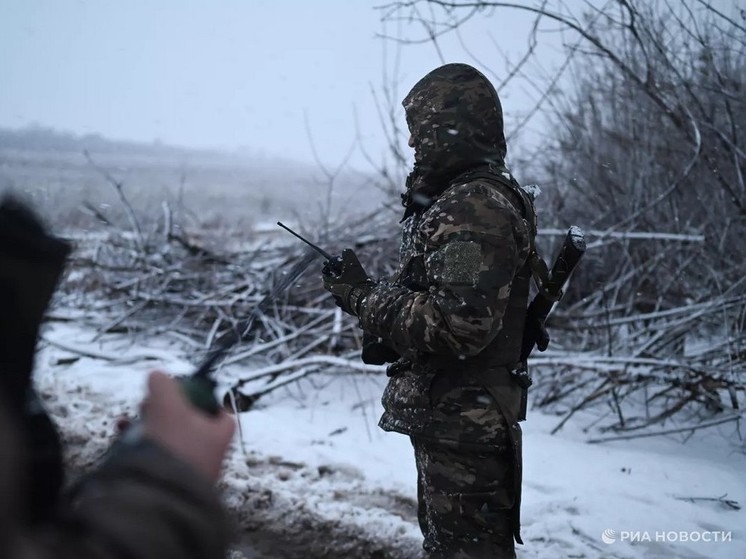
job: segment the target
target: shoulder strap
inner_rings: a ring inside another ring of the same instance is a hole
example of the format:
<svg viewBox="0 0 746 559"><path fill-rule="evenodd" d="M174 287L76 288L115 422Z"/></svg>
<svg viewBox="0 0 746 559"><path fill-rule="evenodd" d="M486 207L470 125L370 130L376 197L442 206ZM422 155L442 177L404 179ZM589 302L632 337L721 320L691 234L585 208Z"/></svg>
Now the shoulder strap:
<svg viewBox="0 0 746 559"><path fill-rule="evenodd" d="M531 245L533 245L537 230L537 223L536 214L533 202L533 196L523 189L504 165L489 164L467 172L460 175L451 181L451 185L468 182L475 180L483 180L493 185L498 184L507 188L517 199L519 207L524 218L529 226L531 234Z"/></svg>

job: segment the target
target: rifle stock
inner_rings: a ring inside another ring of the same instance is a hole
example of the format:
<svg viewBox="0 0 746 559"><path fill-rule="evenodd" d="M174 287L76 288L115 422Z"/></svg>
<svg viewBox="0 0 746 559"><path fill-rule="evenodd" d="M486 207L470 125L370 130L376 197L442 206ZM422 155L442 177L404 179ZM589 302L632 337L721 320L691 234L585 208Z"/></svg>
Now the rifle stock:
<svg viewBox="0 0 746 559"><path fill-rule="evenodd" d="M562 290L574 269L576 268L586 249L586 245L583 232L578 226L572 226L569 230L561 249L550 271L549 282L545 287L546 291L553 297L549 298L542 293L538 293L528 307L543 324L554 305L562 295Z"/></svg>
<svg viewBox="0 0 746 559"><path fill-rule="evenodd" d="M548 346L549 340L544 324L555 303L561 298L564 287L572 272L576 268L586 249L586 245L583 232L578 226L571 226L561 248L548 275L548 280L542 285L537 294L528 306L523 336L520 360L520 366L511 372L515 380L522 389L518 421L522 421L526 419L528 389L533 382L528 372L527 365L527 360L534 348L538 347L540 351L544 351Z"/></svg>

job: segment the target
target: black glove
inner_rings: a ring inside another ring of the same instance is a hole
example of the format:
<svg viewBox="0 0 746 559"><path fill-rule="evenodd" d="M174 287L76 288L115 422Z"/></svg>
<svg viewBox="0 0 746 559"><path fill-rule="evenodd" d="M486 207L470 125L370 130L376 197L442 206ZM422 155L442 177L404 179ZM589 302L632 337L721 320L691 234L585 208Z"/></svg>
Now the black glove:
<svg viewBox="0 0 746 559"><path fill-rule="evenodd" d="M363 339L361 357L362 361L367 364L378 365L382 365L386 363L392 363L400 358L400 354L379 338L368 334L364 334Z"/></svg>
<svg viewBox="0 0 746 559"><path fill-rule="evenodd" d="M521 361L525 362L535 345L540 352L546 350L550 341L550 337L544 325L543 320L538 317L533 313L531 308L529 308L526 317L522 342Z"/></svg>
<svg viewBox="0 0 746 559"><path fill-rule="evenodd" d="M359 306L361 301L374 287L375 283L366 273L352 249L345 249L340 257L336 258L333 262L327 262L322 270L323 287L334 296L335 302L343 311L354 316L359 316Z"/></svg>

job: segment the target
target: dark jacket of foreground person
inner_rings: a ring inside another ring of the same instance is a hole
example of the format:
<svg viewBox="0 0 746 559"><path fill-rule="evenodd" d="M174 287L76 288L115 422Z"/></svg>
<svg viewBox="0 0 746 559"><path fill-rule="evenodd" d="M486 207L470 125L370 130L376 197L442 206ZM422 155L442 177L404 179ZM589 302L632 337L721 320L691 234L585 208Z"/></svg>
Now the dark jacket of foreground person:
<svg viewBox="0 0 746 559"><path fill-rule="evenodd" d="M224 557L228 540L228 525L217 493L211 480L155 442L146 439L122 449L107 459L80 483L71 489L62 490L63 474L60 441L56 430L33 390L31 374L39 325L61 272L69 249L64 242L46 234L40 224L28 210L11 200L0 202L0 556L4 559L181 559L187 557L198 559L216 559Z"/></svg>
<svg viewBox="0 0 746 559"><path fill-rule="evenodd" d="M186 557L198 559L221 559L225 556L228 539L227 520L214 486L210 481L154 443L145 441L109 460L95 470L77 490L63 493L48 517L37 523L29 522L24 489L30 481L26 471L22 470L24 455L21 433L4 407L0 411L0 514L0 556L4 559L181 559Z"/></svg>
<svg viewBox="0 0 746 559"><path fill-rule="evenodd" d="M518 424L522 390L511 373L519 367L531 272L528 262L536 230L533 199L520 187L504 163L506 153L501 106L496 91L484 75L466 64L449 64L431 71L414 86L403 102L415 155L414 171L408 176L398 272L387 282L354 282L342 287L328 271L324 274L325 284L346 311L358 317L369 342L363 353L363 358L381 348L397 359L389 368L391 378L383 396L384 413L379 426L411 436L418 471L419 517L425 548L434 557L514 557L514 539L520 542L519 515L521 480L521 432Z"/></svg>

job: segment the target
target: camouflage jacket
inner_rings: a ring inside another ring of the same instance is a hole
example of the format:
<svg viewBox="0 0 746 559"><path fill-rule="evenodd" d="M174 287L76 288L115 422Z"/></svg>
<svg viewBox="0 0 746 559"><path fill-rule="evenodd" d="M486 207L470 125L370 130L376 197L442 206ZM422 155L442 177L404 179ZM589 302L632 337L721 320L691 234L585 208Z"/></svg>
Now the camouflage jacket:
<svg viewBox="0 0 746 559"><path fill-rule="evenodd" d="M518 185L502 162L505 154L501 111L497 94L483 75L467 65L449 64L436 70L421 80L404 100L409 126L415 141L415 171L409 176L398 273L389 282L379 283L361 304L360 320L365 332L382 339L402 356L383 396L385 411L380 424L383 429L455 442L501 446L509 444L506 428L515 422L521 390L512 384L508 370L518 362L530 277L526 263L536 225L528 222L524 198L517 193ZM498 406L484 386L487 381L504 396Z"/></svg>

